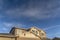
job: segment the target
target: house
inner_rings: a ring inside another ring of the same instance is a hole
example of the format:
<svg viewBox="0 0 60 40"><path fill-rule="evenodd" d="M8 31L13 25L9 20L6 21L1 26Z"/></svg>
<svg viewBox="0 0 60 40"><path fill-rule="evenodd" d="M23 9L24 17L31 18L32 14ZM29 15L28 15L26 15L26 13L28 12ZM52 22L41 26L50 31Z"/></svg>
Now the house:
<svg viewBox="0 0 60 40"><path fill-rule="evenodd" d="M32 28L25 29L14 27L13 27L9 33L0 33L0 40L46 40L46 35L45 31L42 30L35 27L30 27Z"/></svg>

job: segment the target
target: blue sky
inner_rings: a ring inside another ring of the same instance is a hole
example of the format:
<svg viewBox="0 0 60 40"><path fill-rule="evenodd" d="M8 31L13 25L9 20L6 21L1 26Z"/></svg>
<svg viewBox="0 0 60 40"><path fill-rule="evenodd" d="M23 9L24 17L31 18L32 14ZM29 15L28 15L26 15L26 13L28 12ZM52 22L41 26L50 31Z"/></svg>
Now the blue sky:
<svg viewBox="0 0 60 40"><path fill-rule="evenodd" d="M16 26L22 28L28 28L32 26L35 26L42 29L46 31L47 35L47 37L51 38L56 37L60 37L60 30L59 32L60 28L60 0L0 0L0 33L8 33L11 29L12 27Z"/></svg>

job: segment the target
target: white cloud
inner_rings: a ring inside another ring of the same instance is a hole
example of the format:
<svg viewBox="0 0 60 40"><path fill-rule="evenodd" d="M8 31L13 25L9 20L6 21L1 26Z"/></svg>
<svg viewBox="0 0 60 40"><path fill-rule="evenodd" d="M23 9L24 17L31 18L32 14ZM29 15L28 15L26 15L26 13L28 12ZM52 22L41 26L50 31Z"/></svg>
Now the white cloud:
<svg viewBox="0 0 60 40"><path fill-rule="evenodd" d="M47 34L46 33L47 37L51 38L56 37L60 37L60 31L59 33L60 28L59 30L60 26L60 25L53 25L55 26L46 27L48 28L43 28L43 30L45 30Z"/></svg>
<svg viewBox="0 0 60 40"><path fill-rule="evenodd" d="M51 26L43 29L46 30L55 29L57 26L57 28L60 27L60 25L54 25L56 26Z"/></svg>
<svg viewBox="0 0 60 40"><path fill-rule="evenodd" d="M17 27L21 27L19 28L24 27L25 27L27 26L21 23L8 23L6 22L2 24L6 27L15 27L13 26Z"/></svg>
<svg viewBox="0 0 60 40"><path fill-rule="evenodd" d="M60 32L56 32L55 35L56 36L60 36Z"/></svg>
<svg viewBox="0 0 60 40"><path fill-rule="evenodd" d="M33 18L31 17L38 19L43 19L50 18L54 18L59 16L60 18L59 14L60 16L60 11L57 10L60 10L59 8L60 8L59 2L60 2L60 1L56 1L58 2L55 1L53 2L51 2L47 3L49 2L45 3L47 2L41 3L42 4L35 2L37 3L32 2L34 3L29 2L27 8L25 8L27 4L23 4L20 8L9 9L5 11L7 12L4 12L11 18L19 18L23 16L26 17ZM46 5L46 9L45 7ZM33 6L33 4L34 4L34 5ZM36 5L35 6L35 4L36 4ZM38 4L38 5L37 6L37 4Z"/></svg>
<svg viewBox="0 0 60 40"><path fill-rule="evenodd" d="M1 11L3 15L5 14L5 16L7 16L8 19L14 19L15 18L15 19L19 19L22 18L22 19L27 17L27 18L30 18L29 20L34 21L37 19L37 20L40 20L40 19L49 19L49 18L56 18L56 17L60 17L60 1L51 1L51 0L48 0L48 1L37 1L35 0L34 2L32 0L25 3L22 3L21 5L18 6L18 5L17 5L18 3L17 3L19 0L15 0L15 1L13 1L13 3L11 3L11 5L8 2L7 0L4 2L1 0L1 3L0 3L1 4L0 7L3 6L3 8L2 11ZM15 3L15 5L12 5L13 4ZM4 6L4 4L6 5ZM6 2L7 1L7 2ZM16 6L15 6L16 5ZM10 6L10 7L9 6ZM3 13L4 13L4 14Z"/></svg>
<svg viewBox="0 0 60 40"><path fill-rule="evenodd" d="M11 10L7 10L6 13L10 18L19 18L23 16L23 17L29 17L29 18L32 18L32 17L37 19L46 19L46 18L52 18L54 15L51 14L50 11L47 11L47 10L46 11L42 11L37 9L25 9L24 11L22 10L22 11L20 9L17 10L17 9L14 9L14 10L11 9ZM23 8L22 8L23 9Z"/></svg>
<svg viewBox="0 0 60 40"><path fill-rule="evenodd" d="M15 24L9 23L3 23L4 26L9 27L11 27Z"/></svg>

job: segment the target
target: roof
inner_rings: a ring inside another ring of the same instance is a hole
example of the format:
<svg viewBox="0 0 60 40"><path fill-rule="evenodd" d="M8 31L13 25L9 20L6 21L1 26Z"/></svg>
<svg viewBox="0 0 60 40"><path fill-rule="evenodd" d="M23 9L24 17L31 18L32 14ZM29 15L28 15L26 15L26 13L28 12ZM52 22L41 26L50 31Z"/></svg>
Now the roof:
<svg viewBox="0 0 60 40"><path fill-rule="evenodd" d="M9 33L0 33L0 37L9 37L14 38L17 37Z"/></svg>
<svg viewBox="0 0 60 40"><path fill-rule="evenodd" d="M32 28L34 28L38 30L39 31L40 30L42 29L40 29L36 27L32 27L27 29L25 28L22 29L22 28L13 27L10 32L10 33L0 33L0 37L8 37L13 38L18 37L12 34L11 33L12 31L16 29L20 29L28 31ZM42 31L43 31L44 30L42 30Z"/></svg>
<svg viewBox="0 0 60 40"><path fill-rule="evenodd" d="M10 32L15 29L19 29L28 31L32 28L34 28L38 30L39 32L41 30L45 32L46 33L45 31L41 29L36 27L37 26L33 26L33 27L26 29L28 28L23 28L13 27Z"/></svg>
<svg viewBox="0 0 60 40"><path fill-rule="evenodd" d="M41 29L36 27L37 26L34 26L30 28L34 28L38 30L39 32L40 30L43 31L45 34L46 32L45 31Z"/></svg>
<svg viewBox="0 0 60 40"><path fill-rule="evenodd" d="M26 30L24 31L29 31L31 29L29 28L24 28L12 27L11 31L10 29L10 34L13 30L17 29Z"/></svg>

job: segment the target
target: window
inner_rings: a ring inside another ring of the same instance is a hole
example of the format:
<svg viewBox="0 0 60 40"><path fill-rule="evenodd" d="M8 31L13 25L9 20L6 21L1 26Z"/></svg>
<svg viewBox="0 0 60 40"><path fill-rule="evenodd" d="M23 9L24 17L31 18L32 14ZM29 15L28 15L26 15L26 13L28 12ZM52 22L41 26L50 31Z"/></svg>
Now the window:
<svg viewBox="0 0 60 40"><path fill-rule="evenodd" d="M38 31L32 30L33 33L38 34Z"/></svg>
<svg viewBox="0 0 60 40"><path fill-rule="evenodd" d="M41 30L38 31L41 32Z"/></svg>
<svg viewBox="0 0 60 40"><path fill-rule="evenodd" d="M36 31L36 34L38 34L38 31Z"/></svg>
<svg viewBox="0 0 60 40"><path fill-rule="evenodd" d="M35 30L32 30L32 32L35 32Z"/></svg>
<svg viewBox="0 0 60 40"><path fill-rule="evenodd" d="M41 34L44 35L44 33Z"/></svg>
<svg viewBox="0 0 60 40"><path fill-rule="evenodd" d="M25 32L24 35L25 36L26 36Z"/></svg>

